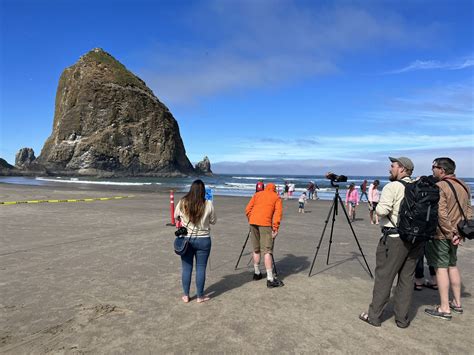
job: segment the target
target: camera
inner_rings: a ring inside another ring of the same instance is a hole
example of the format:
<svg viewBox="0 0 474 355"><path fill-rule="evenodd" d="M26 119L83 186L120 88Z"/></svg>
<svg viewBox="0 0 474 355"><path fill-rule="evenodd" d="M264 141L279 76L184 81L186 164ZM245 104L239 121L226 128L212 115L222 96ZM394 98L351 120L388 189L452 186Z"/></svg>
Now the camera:
<svg viewBox="0 0 474 355"><path fill-rule="evenodd" d="M326 174L326 178L330 180L331 180L332 184L334 182L340 183L341 182L347 182L348 179L347 176L343 175L337 175L331 172L329 172Z"/></svg>
<svg viewBox="0 0 474 355"><path fill-rule="evenodd" d="M187 234L187 228L185 227L182 227L178 228L175 232L175 236L179 237L182 236L186 236Z"/></svg>

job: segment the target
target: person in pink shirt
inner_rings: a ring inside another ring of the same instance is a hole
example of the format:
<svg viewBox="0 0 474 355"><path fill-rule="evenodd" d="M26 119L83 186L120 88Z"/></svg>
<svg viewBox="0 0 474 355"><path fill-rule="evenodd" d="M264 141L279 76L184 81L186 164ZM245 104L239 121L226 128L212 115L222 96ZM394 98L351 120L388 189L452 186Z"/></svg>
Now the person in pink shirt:
<svg viewBox="0 0 474 355"><path fill-rule="evenodd" d="M345 202L347 208L348 206L349 214L349 219L350 217L352 221L355 221L355 213L356 207L359 203L359 195L354 183L351 183L346 193L346 197Z"/></svg>

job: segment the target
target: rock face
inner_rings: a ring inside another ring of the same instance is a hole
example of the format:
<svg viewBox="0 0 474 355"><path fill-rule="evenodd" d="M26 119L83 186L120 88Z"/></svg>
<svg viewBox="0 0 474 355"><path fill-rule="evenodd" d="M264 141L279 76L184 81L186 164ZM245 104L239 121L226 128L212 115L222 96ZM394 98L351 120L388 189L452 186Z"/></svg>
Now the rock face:
<svg viewBox="0 0 474 355"><path fill-rule="evenodd" d="M15 167L9 164L7 161L2 158L0 158L0 176L4 176L17 175L17 173Z"/></svg>
<svg viewBox="0 0 474 355"><path fill-rule="evenodd" d="M45 143L37 162L46 168L49 174L111 176L173 176L193 174L194 170L186 155L177 122L166 106L158 100L144 82L129 71L113 57L101 49L95 49L80 58L76 64L66 69L61 75L56 96L54 121L52 134Z"/></svg>
<svg viewBox="0 0 474 355"><path fill-rule="evenodd" d="M209 158L206 156L205 156L202 161L198 162L195 166L195 170L196 174L200 175L204 175L209 176L213 175L211 168L211 164Z"/></svg>
<svg viewBox="0 0 474 355"><path fill-rule="evenodd" d="M19 168L27 168L34 162L36 158L34 152L35 151L31 148L22 148L16 153L15 160L15 166Z"/></svg>

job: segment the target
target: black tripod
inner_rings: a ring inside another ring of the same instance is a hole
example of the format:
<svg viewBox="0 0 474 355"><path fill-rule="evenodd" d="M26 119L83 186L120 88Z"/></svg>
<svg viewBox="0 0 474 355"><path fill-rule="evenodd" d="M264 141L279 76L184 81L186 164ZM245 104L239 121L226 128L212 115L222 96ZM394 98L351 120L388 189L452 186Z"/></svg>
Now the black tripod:
<svg viewBox="0 0 474 355"><path fill-rule="evenodd" d="M239 262L240 262L242 256L247 243L250 236L250 229L249 231L246 238L246 239L244 243L240 254L236 264L235 266L235 270L237 270ZM277 276L278 274L276 266L273 255L273 254L274 253L270 254L272 259L273 271L274 275ZM274 244L274 241L273 242Z"/></svg>
<svg viewBox="0 0 474 355"><path fill-rule="evenodd" d="M312 264L309 272L308 277L310 276L317 256L328 224L329 218L332 211L332 221L328 251L326 264L327 266L329 262L329 258L333 236L334 225L336 217L338 214L338 202L339 202L345 215L347 222L349 225L355 240L359 248L361 254L364 260L371 278L373 278L370 268L367 262L352 225L349 219L349 217L339 194L339 185L335 184L331 180L331 185L336 188L335 195L326 220L325 221L325 225L322 232Z"/></svg>

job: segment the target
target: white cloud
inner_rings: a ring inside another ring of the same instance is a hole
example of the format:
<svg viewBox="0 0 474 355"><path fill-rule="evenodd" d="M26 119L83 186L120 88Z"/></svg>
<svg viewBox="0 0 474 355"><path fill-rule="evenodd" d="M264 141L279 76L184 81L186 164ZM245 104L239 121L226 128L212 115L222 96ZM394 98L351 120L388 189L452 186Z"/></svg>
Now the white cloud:
<svg viewBox="0 0 474 355"><path fill-rule="evenodd" d="M364 119L372 127L376 127L383 130L388 122L399 127L402 131L408 129L437 134L437 133L442 132L448 135L454 135L458 133L470 133L474 132L474 94L472 86L472 79L463 82L444 84L439 84L435 86L427 88L413 90L402 97L388 98L384 100L383 106L366 113Z"/></svg>
<svg viewBox="0 0 474 355"><path fill-rule="evenodd" d="M448 62L443 62L436 60L416 60L407 66L403 68L388 72L390 74L396 74L414 71L421 70L431 70L435 69L448 70L459 70L469 68L474 66L474 60L471 56L470 58L465 58L454 61Z"/></svg>
<svg viewBox="0 0 474 355"><path fill-rule="evenodd" d="M183 15L189 19L189 28L183 25L183 31L191 30L193 35L180 39L179 43L158 42L157 47L147 54L149 66L140 70L140 74L161 99L170 103L188 103L201 98L241 88L269 87L338 71L338 62L344 60L348 54L361 49L377 50L377 45L423 46L437 29L429 26L415 27L392 13L339 5L306 7L302 5L284 1L242 1L236 2L214 1L208 7L202 6L194 12Z"/></svg>

